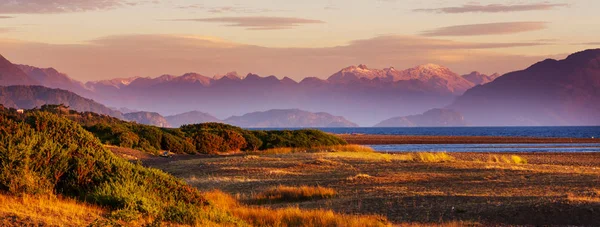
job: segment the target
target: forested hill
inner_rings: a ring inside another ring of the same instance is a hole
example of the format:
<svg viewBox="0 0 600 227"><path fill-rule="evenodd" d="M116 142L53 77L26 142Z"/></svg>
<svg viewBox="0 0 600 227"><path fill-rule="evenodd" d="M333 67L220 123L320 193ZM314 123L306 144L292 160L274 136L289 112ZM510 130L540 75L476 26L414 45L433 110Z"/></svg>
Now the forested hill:
<svg viewBox="0 0 600 227"><path fill-rule="evenodd" d="M196 154L197 153L214 154L231 151L254 151L282 147L304 147L309 148L314 147L347 144L344 140L317 130L273 131L252 131L221 123L208 123L183 126L179 128L163 128L124 121L116 118L91 112L78 112L68 109L62 105L44 105L40 109L28 110L22 114L13 109L1 108L0 113L4 117L18 121L22 121L32 115L44 112L74 121L90 132L105 144L137 149L156 154L161 151L166 150L176 153Z"/></svg>

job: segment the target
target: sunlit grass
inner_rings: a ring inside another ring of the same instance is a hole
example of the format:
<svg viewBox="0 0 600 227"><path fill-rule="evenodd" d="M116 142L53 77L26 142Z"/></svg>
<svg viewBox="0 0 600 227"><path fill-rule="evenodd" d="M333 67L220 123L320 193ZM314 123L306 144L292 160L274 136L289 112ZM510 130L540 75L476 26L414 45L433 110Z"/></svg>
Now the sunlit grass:
<svg viewBox="0 0 600 227"><path fill-rule="evenodd" d="M15 196L0 194L0 214L4 216L13 216L19 219L28 220L35 223L42 223L49 226L85 226L97 219L100 219L107 212L102 208L86 204L70 199L59 199L52 196L33 196L29 195ZM1 221L0 225L3 225Z"/></svg>
<svg viewBox="0 0 600 227"><path fill-rule="evenodd" d="M373 152L371 153L364 153L358 152L354 153L350 152L340 152L336 153L328 153L327 156L333 158L344 158L357 159L389 162L393 161L410 162L432 163L439 162L450 162L455 160L455 158L444 152L429 153L425 152L411 153L406 153L390 154Z"/></svg>
<svg viewBox="0 0 600 227"><path fill-rule="evenodd" d="M291 148L287 147L279 148L274 148L261 151L252 152L249 154L278 154L301 153L308 153L331 152L343 152L372 153L375 151L371 148L366 146L356 145L338 145L334 146L329 146L310 148Z"/></svg>
<svg viewBox="0 0 600 227"><path fill-rule="evenodd" d="M320 199L324 199L333 197L336 195L336 191L333 189L319 186L315 187L305 186L294 187L281 185L279 186L270 188L265 191L258 194L254 197L255 200L260 201L278 201L291 202L307 200Z"/></svg>
<svg viewBox="0 0 600 227"><path fill-rule="evenodd" d="M437 162L448 162L453 161L456 159L455 158L444 152L428 153L420 152L415 155L417 155L416 160L418 162L430 163Z"/></svg>
<svg viewBox="0 0 600 227"><path fill-rule="evenodd" d="M367 174L360 173L354 176L349 177L346 179L352 181L359 180L363 180L372 178L373 177Z"/></svg>
<svg viewBox="0 0 600 227"><path fill-rule="evenodd" d="M313 227L330 226L362 226L366 227L375 226L391 226L384 216L371 215L348 215L336 213L332 211L319 209L317 210L304 210L294 207L280 209L276 209L261 207L250 207L239 204L233 197L220 191L213 191L205 193L205 197L210 201L213 206L230 211L232 215L241 219L255 226L278 226L282 227L297 226Z"/></svg>
<svg viewBox="0 0 600 227"><path fill-rule="evenodd" d="M488 162L495 163L500 163L519 164L527 164L527 160L517 155L510 155L512 156L503 155L497 156L499 155L490 155Z"/></svg>

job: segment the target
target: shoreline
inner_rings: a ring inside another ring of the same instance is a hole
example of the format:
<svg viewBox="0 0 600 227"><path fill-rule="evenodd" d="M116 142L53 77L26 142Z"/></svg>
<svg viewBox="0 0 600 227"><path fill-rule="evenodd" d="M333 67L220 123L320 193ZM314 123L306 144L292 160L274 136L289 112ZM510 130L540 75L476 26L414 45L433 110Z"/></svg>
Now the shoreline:
<svg viewBox="0 0 600 227"><path fill-rule="evenodd" d="M334 134L337 136L345 140L350 144L365 145L407 144L515 144L538 143L600 143L600 138L550 138L528 137L513 137L491 136L428 136L386 135L362 134L359 135L345 134Z"/></svg>

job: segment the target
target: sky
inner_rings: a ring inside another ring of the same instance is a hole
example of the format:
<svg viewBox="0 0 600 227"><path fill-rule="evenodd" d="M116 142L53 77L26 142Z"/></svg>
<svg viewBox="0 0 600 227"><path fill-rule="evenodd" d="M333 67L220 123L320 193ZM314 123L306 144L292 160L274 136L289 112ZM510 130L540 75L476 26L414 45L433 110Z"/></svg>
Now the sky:
<svg viewBox="0 0 600 227"><path fill-rule="evenodd" d="M521 69L546 58L563 58L569 54L581 50L600 47L599 0L541 1L369 0L94 0L0 0L0 54L16 63L55 68L78 80L86 81L139 76L156 77L165 74L180 75L191 71L210 76L236 71L241 75L255 73L265 76L289 77L299 81L305 77L326 78L342 68L352 65L365 64L372 68L394 67L400 69L431 63L447 66L461 75L476 70L487 74L504 73Z"/></svg>

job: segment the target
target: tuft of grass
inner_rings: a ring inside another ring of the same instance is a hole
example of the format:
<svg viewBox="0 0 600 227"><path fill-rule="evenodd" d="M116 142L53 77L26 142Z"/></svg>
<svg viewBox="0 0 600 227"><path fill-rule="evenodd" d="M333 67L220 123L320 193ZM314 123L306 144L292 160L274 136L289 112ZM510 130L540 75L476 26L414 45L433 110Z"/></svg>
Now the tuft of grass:
<svg viewBox="0 0 600 227"><path fill-rule="evenodd" d="M418 153L417 154L417 159L414 161L426 163L445 162L450 162L455 160L456 159L445 152L438 152L432 153L424 152L420 152Z"/></svg>
<svg viewBox="0 0 600 227"><path fill-rule="evenodd" d="M277 226L281 227L302 226L309 227L332 226L355 226L366 227L391 226L385 217L376 215L348 215L336 213L330 210L324 210L320 209L314 210L302 210L296 207L279 209L275 209L263 207L250 207L241 205L231 196L220 191L210 191L203 195L210 201L212 205L218 208L231 211L232 215L245 221L254 226Z"/></svg>
<svg viewBox="0 0 600 227"><path fill-rule="evenodd" d="M325 199L334 197L336 195L336 191L333 189L319 186L315 187L305 186L294 187L281 185L279 186L270 188L254 197L255 201L275 201L290 202L310 200L319 199Z"/></svg>
<svg viewBox="0 0 600 227"><path fill-rule="evenodd" d="M367 174L360 173L354 176L349 177L346 179L352 181L359 180L363 180L372 178L373 177Z"/></svg>
<svg viewBox="0 0 600 227"><path fill-rule="evenodd" d="M518 164L527 164L527 160L517 155L513 155L509 156L503 155L500 156L496 155L490 155L488 162L495 163L499 163Z"/></svg>

